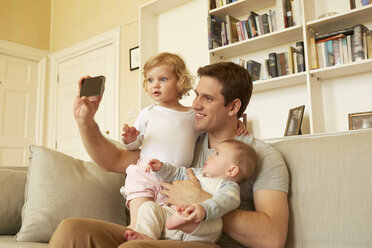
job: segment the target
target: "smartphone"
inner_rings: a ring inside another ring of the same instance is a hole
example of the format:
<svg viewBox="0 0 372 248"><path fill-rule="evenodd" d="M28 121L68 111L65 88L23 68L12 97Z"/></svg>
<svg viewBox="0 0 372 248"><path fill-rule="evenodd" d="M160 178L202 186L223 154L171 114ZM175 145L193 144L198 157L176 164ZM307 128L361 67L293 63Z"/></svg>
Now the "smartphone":
<svg viewBox="0 0 372 248"><path fill-rule="evenodd" d="M105 76L96 76L98 77L87 78L82 81L82 84L80 93L80 97L85 96L94 96L101 95L103 92L105 80Z"/></svg>

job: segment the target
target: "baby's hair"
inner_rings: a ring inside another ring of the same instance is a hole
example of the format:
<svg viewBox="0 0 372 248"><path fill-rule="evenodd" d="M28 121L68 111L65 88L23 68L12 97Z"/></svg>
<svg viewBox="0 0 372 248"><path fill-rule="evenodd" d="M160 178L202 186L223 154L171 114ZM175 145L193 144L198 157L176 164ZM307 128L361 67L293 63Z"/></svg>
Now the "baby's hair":
<svg viewBox="0 0 372 248"><path fill-rule="evenodd" d="M231 139L223 141L220 143L228 143L233 145L234 147L234 162L239 168L239 172L237 176L237 181L239 182L250 177L254 172L256 167L257 161L257 155L254 149L249 145L243 142L237 140Z"/></svg>
<svg viewBox="0 0 372 248"><path fill-rule="evenodd" d="M143 86L146 92L147 90L147 74L152 68L163 65L166 65L171 67L178 81L177 83L178 99L182 99L183 95L189 95L189 91L193 88L194 78L186 67L184 60L178 55L166 52L164 52L156 55L147 60L143 68L143 75L144 77Z"/></svg>

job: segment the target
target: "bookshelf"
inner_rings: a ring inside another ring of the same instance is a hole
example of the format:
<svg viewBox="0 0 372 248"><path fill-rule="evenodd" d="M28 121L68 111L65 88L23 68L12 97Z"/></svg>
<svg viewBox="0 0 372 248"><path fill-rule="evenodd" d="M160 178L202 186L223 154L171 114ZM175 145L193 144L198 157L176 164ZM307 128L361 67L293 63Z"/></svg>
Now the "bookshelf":
<svg viewBox="0 0 372 248"><path fill-rule="evenodd" d="M140 46L145 48L143 55L141 49L141 65L149 56L164 50L181 53L194 74L199 66L220 61L232 61L238 63L239 59L250 59L262 62L272 52L284 52L288 46L295 46L296 41L304 41L304 47L305 71L279 77L255 81L252 99L247 109L248 123L248 129L259 138L268 139L283 137L289 108L305 105L305 112L302 127L302 134L311 134L344 131L348 130L347 113L368 111L372 111L372 99L370 95L372 91L372 59L370 59L317 69L311 69L310 30L314 30L318 33L325 33L341 29L361 23L372 30L372 5L350 10L348 0L302 0L302 9L301 24L277 31L209 50L208 45L208 31L207 15L214 15L224 20L227 14L240 19L246 17L251 10L261 14L275 7L276 0L240 0L209 11L209 0L177 1L170 6L169 1L163 0L151 1L140 9L140 27L141 31ZM182 31L189 30L188 40L176 46L172 46L167 37L160 37L155 28L159 28L161 23L163 28L170 31L175 30L175 24ZM164 24L164 16L169 16L171 12L184 13L184 22L170 23ZM156 37L155 45L147 39L143 31L151 29L150 36ZM322 12L335 12L339 13L320 19L316 19ZM193 96L188 100L191 104ZM191 11L190 6L194 6Z"/></svg>

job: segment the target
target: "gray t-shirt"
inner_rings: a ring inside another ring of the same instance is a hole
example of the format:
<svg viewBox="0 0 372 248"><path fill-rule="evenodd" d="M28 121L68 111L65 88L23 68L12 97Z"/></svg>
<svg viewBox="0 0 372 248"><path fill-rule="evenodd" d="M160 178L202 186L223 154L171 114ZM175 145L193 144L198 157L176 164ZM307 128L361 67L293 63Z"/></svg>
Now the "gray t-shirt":
<svg viewBox="0 0 372 248"><path fill-rule="evenodd" d="M255 139L252 134L245 136L238 136L236 139L251 145L257 153L257 166L254 174L248 179L238 184L240 185L241 204L238 208L253 211L255 211L253 200L253 193L261 189L276 190L288 193L289 183L289 178L287 168L281 155L278 151L268 144L258 139ZM200 135L196 144L194 157L192 167L199 168L203 167L207 158L213 154L214 150L208 148L208 133L204 133ZM236 241L225 233L224 233L217 244L223 247L235 248L236 247L245 247L245 246Z"/></svg>

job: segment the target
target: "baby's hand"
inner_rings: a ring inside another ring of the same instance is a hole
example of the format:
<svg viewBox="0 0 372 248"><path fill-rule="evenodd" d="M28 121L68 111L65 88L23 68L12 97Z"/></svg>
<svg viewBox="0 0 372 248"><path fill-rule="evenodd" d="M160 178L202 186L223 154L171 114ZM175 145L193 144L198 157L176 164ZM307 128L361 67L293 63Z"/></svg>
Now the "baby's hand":
<svg viewBox="0 0 372 248"><path fill-rule="evenodd" d="M123 131L122 137L123 135L122 141L126 144L133 143L131 142L135 141L140 132L134 127L130 127L126 124L124 124Z"/></svg>
<svg viewBox="0 0 372 248"><path fill-rule="evenodd" d="M161 169L163 165L162 162L156 159L153 159L149 161L148 164L147 168L146 168L145 172L150 172L151 170L156 172L160 170Z"/></svg>
<svg viewBox="0 0 372 248"><path fill-rule="evenodd" d="M204 208L201 204L192 204L192 205L185 207L181 207L177 209L177 212L183 216L188 221L192 221L196 223L203 221L206 215L206 212Z"/></svg>

